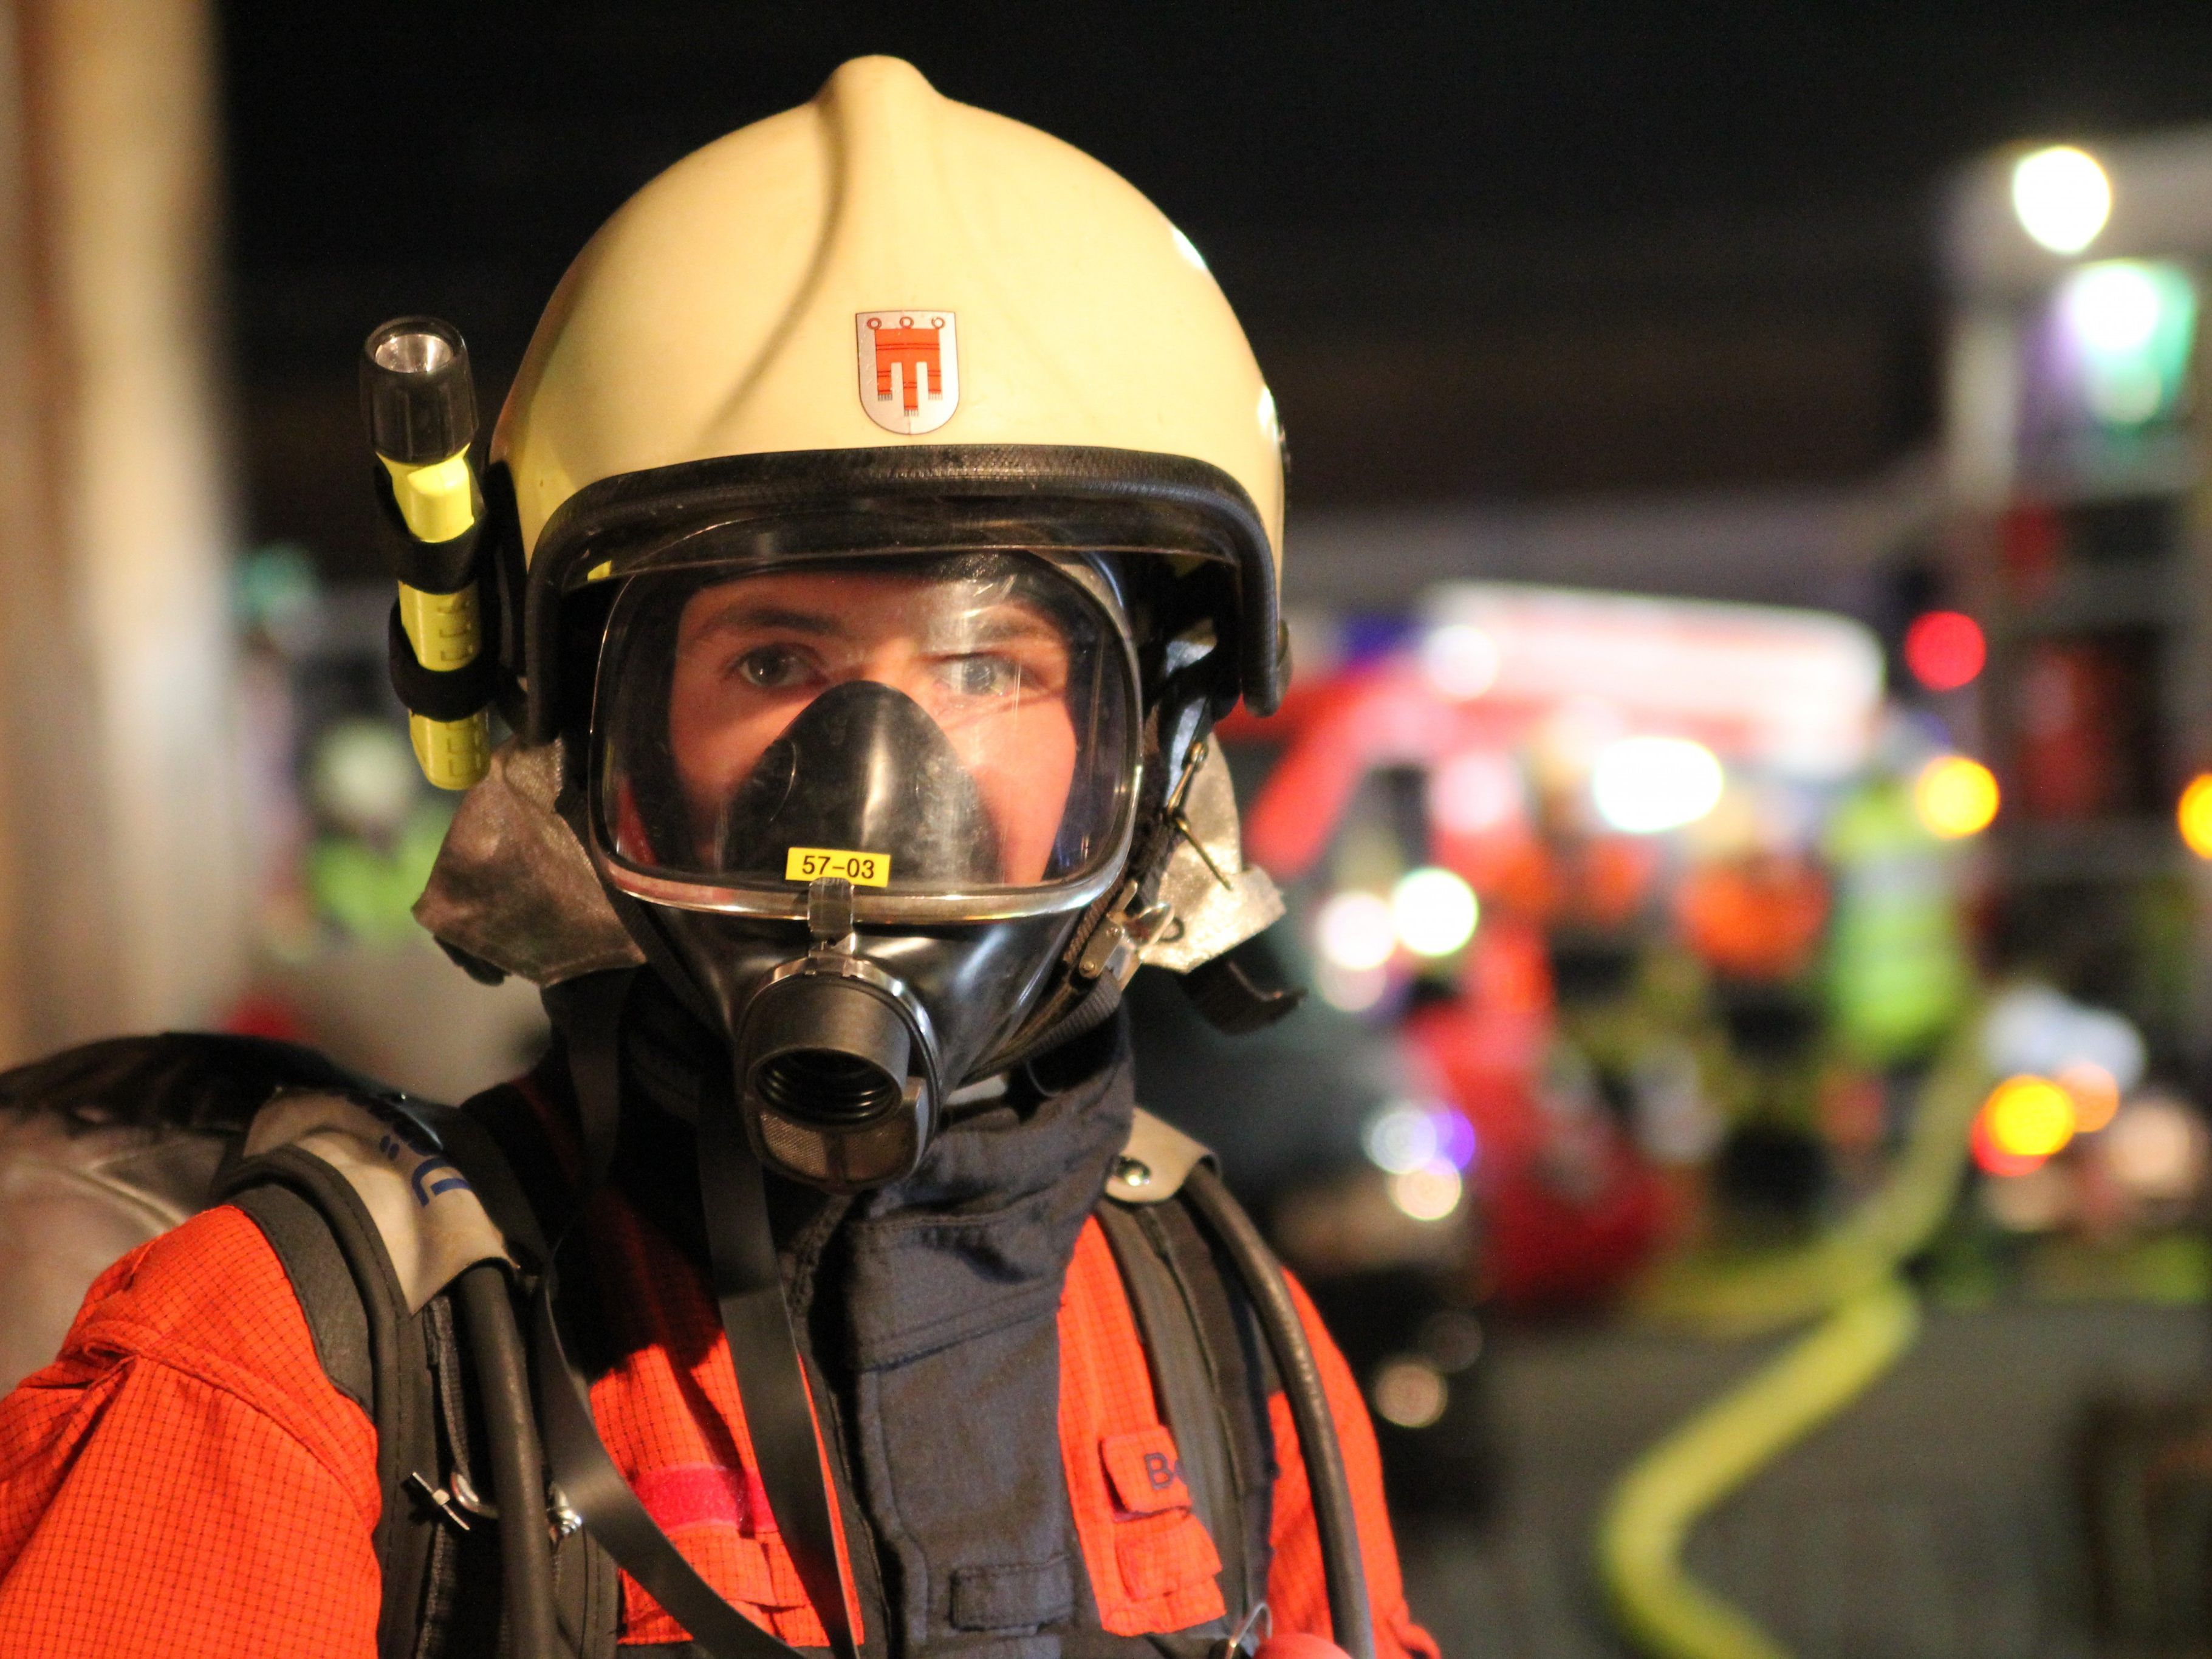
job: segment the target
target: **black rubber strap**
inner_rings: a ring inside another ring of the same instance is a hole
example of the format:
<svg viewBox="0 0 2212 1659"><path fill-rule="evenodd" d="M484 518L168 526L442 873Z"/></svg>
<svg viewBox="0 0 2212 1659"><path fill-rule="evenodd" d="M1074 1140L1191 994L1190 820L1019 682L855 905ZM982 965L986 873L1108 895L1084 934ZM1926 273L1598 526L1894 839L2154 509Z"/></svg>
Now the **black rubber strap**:
<svg viewBox="0 0 2212 1659"><path fill-rule="evenodd" d="M854 1653L823 1468L803 1368L787 1310L759 1166L726 1091L708 1103L699 1133L701 1185L720 1311L770 1513L835 1652ZM599 1540L716 1659L796 1652L737 1611L698 1575L651 1516L611 1461L591 1417L588 1396L562 1348L549 1273L541 1285L535 1340L548 1458L568 1503ZM621 969L559 987L585 1161L584 1191L598 1188L611 1163L620 1126L620 1025L635 969Z"/></svg>
<svg viewBox="0 0 2212 1659"><path fill-rule="evenodd" d="M854 1648L829 1499L830 1476L823 1463L801 1358L791 1323L767 1208L763 1172L727 1090L717 1090L705 1101L698 1128L701 1188L716 1297L769 1510L835 1652L850 1656Z"/></svg>
<svg viewBox="0 0 2212 1659"><path fill-rule="evenodd" d="M593 1422L586 1385L566 1353L554 1310L554 1277L550 1272L541 1281L533 1320L534 1358L548 1461L563 1498L619 1565L625 1569L713 1659L800 1659L801 1653L738 1612L701 1577L643 1506L608 1454Z"/></svg>
<svg viewBox="0 0 2212 1659"><path fill-rule="evenodd" d="M453 670L432 670L420 663L402 623L398 603L395 600L387 624L387 655L390 677L396 695L411 713L438 721L455 721L467 718L489 705L498 690L498 666L495 653L482 647L467 665Z"/></svg>
<svg viewBox="0 0 2212 1659"><path fill-rule="evenodd" d="M477 550L483 521L482 518L460 535L441 543L427 543L416 538L400 510L391 474L380 460L372 460L371 468L380 507L383 549L394 578L423 592L443 594L456 592L477 577Z"/></svg>
<svg viewBox="0 0 2212 1659"><path fill-rule="evenodd" d="M614 1158L621 1127L621 1032L629 996L639 969L623 968L584 975L548 989L548 1001L555 1004L575 1103L583 1166L576 1186L584 1195L596 1191L605 1183Z"/></svg>
<svg viewBox="0 0 2212 1659"><path fill-rule="evenodd" d="M1222 1244L1250 1299L1285 1387L1309 1481L1324 1565L1334 1641L1353 1659L1375 1659L1373 1630L1357 1524L1340 1447L1316 1363L1282 1272L1253 1223L1212 1170L1202 1162L1188 1171L1182 1191Z"/></svg>

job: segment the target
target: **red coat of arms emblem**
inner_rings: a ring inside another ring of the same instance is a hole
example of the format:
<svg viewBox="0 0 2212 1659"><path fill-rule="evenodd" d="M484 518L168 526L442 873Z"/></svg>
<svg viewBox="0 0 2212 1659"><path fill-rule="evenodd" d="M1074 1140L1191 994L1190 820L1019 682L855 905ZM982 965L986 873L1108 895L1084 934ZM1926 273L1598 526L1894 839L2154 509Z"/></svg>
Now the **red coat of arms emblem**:
<svg viewBox="0 0 2212 1659"><path fill-rule="evenodd" d="M859 313L856 318L859 393L862 406L873 422L888 430L907 435L924 434L942 427L955 411L960 393L955 316L949 311L912 307Z"/></svg>

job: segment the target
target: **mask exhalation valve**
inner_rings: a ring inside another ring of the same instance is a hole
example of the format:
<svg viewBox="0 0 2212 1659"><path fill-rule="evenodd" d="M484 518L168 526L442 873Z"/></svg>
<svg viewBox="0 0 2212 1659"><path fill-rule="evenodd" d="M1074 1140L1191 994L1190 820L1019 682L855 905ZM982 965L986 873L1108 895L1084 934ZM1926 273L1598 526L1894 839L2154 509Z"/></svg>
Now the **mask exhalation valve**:
<svg viewBox="0 0 2212 1659"><path fill-rule="evenodd" d="M763 1006L748 1022L747 1080L764 1107L796 1122L845 1129L867 1123L896 1109L905 1093L911 1044L904 1022L879 994L854 980L803 972L763 993Z"/></svg>
<svg viewBox="0 0 2212 1659"><path fill-rule="evenodd" d="M857 1190L893 1180L910 1171L921 1157L936 1108L935 1065L925 1017L897 981L850 951L850 886L843 880L824 879L810 894L810 923L817 942L805 957L787 964L757 994L746 1012L738 1048L738 1070L758 1151L767 1161L802 1179L837 1190Z"/></svg>

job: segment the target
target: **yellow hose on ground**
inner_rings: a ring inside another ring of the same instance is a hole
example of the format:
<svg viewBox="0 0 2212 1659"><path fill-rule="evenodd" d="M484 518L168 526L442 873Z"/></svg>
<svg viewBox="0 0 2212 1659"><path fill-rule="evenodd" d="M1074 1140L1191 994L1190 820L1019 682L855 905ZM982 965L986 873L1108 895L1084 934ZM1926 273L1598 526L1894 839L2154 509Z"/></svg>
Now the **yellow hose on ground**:
<svg viewBox="0 0 2212 1659"><path fill-rule="evenodd" d="M1778 1454L1852 1401L1908 1349L1919 1326L1916 1299L1893 1275L1851 1296L1811 1334L1735 1391L1709 1407L1639 1459L1614 1487L1598 1528L1597 1546L1602 1579L1625 1632L1657 1659L1787 1659L1787 1653L1752 1620L1698 1584L1681 1566L1680 1553L1695 1521Z"/></svg>
<svg viewBox="0 0 2212 1659"><path fill-rule="evenodd" d="M1965 1022L1926 1077L1905 1145L1885 1184L1826 1237L1801 1250L1747 1267L1687 1266L1656 1282L1642 1300L1646 1315L1692 1322L1716 1334L1749 1335L1825 1313L1824 1322L1744 1383L1714 1402L1639 1458L1613 1486L1595 1537L1599 1571L1623 1631L1657 1659L1787 1659L1787 1653L1752 1620L1700 1585L1682 1569L1679 1555L1696 1520L1773 1458L1847 1405L1904 1355L1918 1331L1917 1304L1895 1270L1932 1237L1951 1209L1986 1079L1978 1018Z"/></svg>
<svg viewBox="0 0 2212 1659"><path fill-rule="evenodd" d="M1748 1264L1692 1260L1664 1268L1644 1286L1635 1302L1638 1315L1658 1322L1686 1324L1719 1336L1743 1337L1776 1330L1812 1317L1882 1280L1932 1237L1952 1207L1969 1147L1969 1129L1988 1086L1978 1018L1964 1022L1925 1077L1905 1144L1885 1184L1827 1234L1803 1247Z"/></svg>

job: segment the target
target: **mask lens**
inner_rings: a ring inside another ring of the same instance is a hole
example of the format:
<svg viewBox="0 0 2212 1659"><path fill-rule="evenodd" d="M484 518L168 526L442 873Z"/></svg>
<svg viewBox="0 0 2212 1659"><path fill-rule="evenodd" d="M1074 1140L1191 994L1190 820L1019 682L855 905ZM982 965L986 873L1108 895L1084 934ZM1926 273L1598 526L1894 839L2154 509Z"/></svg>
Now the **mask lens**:
<svg viewBox="0 0 2212 1659"><path fill-rule="evenodd" d="M1135 699L1118 629L1081 583L1045 560L993 551L908 561L860 557L735 573L691 569L632 578L612 617L600 672L594 795L601 841L618 865L662 878L787 893L822 875L848 878L860 894L934 896L1049 888L1081 880L1118 853L1127 808Z"/></svg>

